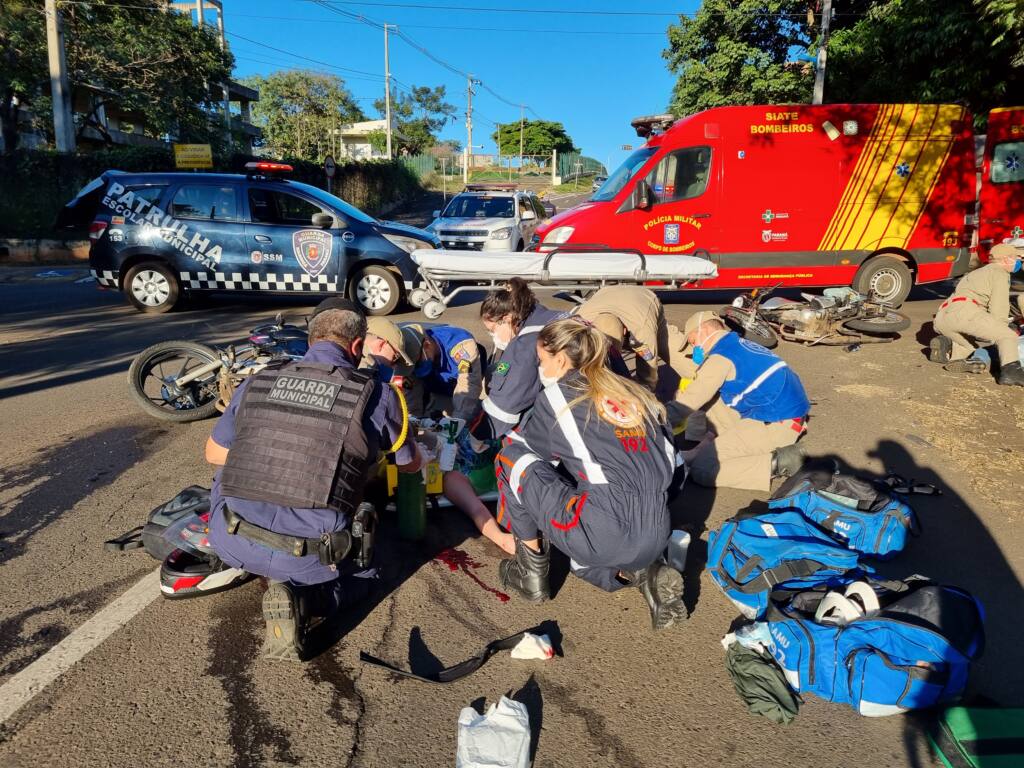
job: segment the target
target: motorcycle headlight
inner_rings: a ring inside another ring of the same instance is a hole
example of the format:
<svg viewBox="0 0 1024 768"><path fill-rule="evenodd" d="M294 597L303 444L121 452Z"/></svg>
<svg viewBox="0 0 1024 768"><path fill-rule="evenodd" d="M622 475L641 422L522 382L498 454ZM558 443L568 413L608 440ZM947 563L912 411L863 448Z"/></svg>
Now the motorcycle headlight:
<svg viewBox="0 0 1024 768"><path fill-rule="evenodd" d="M513 231L511 227L504 227L491 232L489 237L493 240L509 240Z"/></svg>
<svg viewBox="0 0 1024 768"><path fill-rule="evenodd" d="M561 226L553 229L548 232L544 238L545 243L561 244L567 242L574 232L574 227L568 226Z"/></svg>
<svg viewBox="0 0 1024 768"><path fill-rule="evenodd" d="M399 248L408 253L421 249L433 249L434 245L432 243L409 237L391 234L382 233L383 237Z"/></svg>

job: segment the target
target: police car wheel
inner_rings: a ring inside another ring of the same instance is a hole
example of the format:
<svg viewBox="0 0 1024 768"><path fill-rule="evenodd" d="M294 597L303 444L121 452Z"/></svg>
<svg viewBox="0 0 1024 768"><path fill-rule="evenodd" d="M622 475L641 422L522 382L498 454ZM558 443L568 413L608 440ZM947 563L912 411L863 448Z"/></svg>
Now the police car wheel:
<svg viewBox="0 0 1024 768"><path fill-rule="evenodd" d="M164 313L170 311L177 303L180 293L180 288L176 277L165 265L154 262L145 262L134 266L128 272L124 281L123 289L128 302L139 311L147 313Z"/></svg>
<svg viewBox="0 0 1024 768"><path fill-rule="evenodd" d="M402 293L397 275L392 271L378 265L370 265L360 269L354 273L349 282L350 298L361 306L367 315L376 316L387 315L396 310L401 300Z"/></svg>
<svg viewBox="0 0 1024 768"><path fill-rule="evenodd" d="M907 298L913 285L913 279L910 269L903 261L894 257L881 255L870 259L861 266L856 275L852 287L860 293L867 295L872 294L877 300L893 306L900 306Z"/></svg>

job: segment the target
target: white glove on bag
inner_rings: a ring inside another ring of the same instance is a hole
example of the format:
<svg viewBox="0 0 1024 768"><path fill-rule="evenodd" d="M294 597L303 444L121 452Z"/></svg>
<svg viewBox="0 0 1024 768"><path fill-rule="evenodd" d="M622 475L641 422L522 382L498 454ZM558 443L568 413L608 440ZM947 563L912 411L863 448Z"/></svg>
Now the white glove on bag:
<svg viewBox="0 0 1024 768"><path fill-rule="evenodd" d="M458 722L458 742L455 768L528 768L531 733L527 709L523 704L503 696L497 704L492 704L485 714L481 715L471 707L462 708Z"/></svg>

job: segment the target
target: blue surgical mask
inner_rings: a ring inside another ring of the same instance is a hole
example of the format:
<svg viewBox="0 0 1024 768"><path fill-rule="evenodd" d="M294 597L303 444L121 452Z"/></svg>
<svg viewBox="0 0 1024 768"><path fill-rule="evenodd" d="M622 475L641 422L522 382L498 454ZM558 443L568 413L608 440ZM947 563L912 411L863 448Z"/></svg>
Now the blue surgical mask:
<svg viewBox="0 0 1024 768"><path fill-rule="evenodd" d="M692 353L692 359L694 363L698 366L702 365L706 358L706 354L705 349L701 346L695 346Z"/></svg>
<svg viewBox="0 0 1024 768"><path fill-rule="evenodd" d="M418 361L413 370L413 375L418 378L422 378L430 374L433 369L433 363L430 359Z"/></svg>
<svg viewBox="0 0 1024 768"><path fill-rule="evenodd" d="M1012 272L1017 272L1021 270L1022 266L1022 260L1018 258L1015 261L1013 267Z"/></svg>

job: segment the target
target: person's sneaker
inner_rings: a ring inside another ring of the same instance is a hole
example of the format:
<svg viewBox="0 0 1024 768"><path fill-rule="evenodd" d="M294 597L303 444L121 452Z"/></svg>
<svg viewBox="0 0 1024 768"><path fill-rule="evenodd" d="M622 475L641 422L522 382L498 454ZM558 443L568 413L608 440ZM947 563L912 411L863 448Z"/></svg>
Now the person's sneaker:
<svg viewBox="0 0 1024 768"><path fill-rule="evenodd" d="M790 477L802 468L806 459L806 454L802 447L795 444L776 449L772 454L771 473L772 478L785 477Z"/></svg>
<svg viewBox="0 0 1024 768"><path fill-rule="evenodd" d="M952 340L943 335L939 335L932 338L929 344L929 358L931 362L940 363L944 364L950 362L952 351Z"/></svg>
<svg viewBox="0 0 1024 768"><path fill-rule="evenodd" d="M266 631L263 649L263 658L277 660L300 661L302 657L302 648L303 632L298 603L294 590L288 584L278 581L270 581L262 602L263 617L266 623Z"/></svg>
<svg viewBox="0 0 1024 768"><path fill-rule="evenodd" d="M688 618L688 613L682 601L683 587L683 578L680 573L659 559L646 568L634 574L631 580L640 591L648 605L650 612L652 628L657 631L662 630L684 621Z"/></svg>
<svg viewBox="0 0 1024 768"><path fill-rule="evenodd" d="M950 362L943 366L944 370L954 373L983 373L988 370L988 365L985 361L975 358L967 358Z"/></svg>
<svg viewBox="0 0 1024 768"><path fill-rule="evenodd" d="M1020 362L1014 361L1001 366L997 380L1000 385L1011 385L1024 386L1024 371Z"/></svg>

